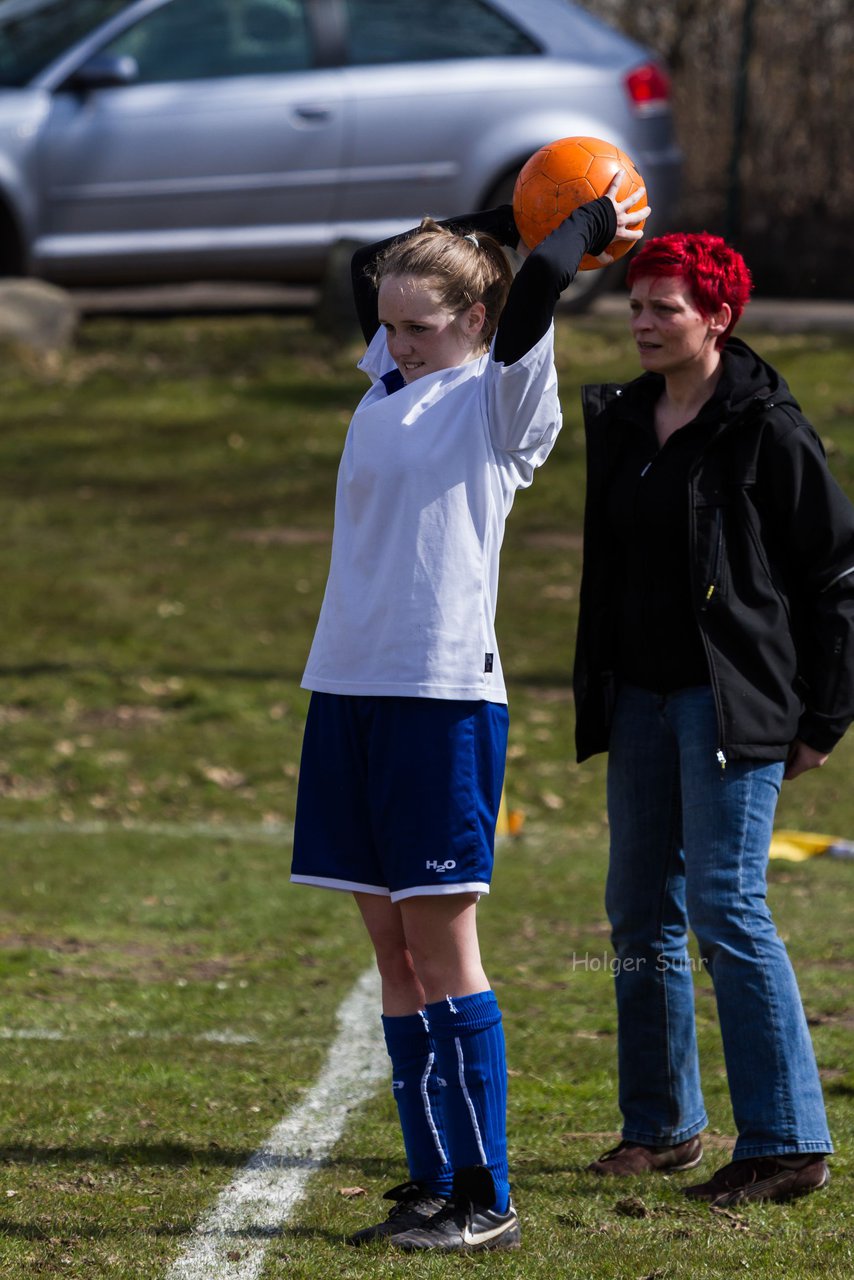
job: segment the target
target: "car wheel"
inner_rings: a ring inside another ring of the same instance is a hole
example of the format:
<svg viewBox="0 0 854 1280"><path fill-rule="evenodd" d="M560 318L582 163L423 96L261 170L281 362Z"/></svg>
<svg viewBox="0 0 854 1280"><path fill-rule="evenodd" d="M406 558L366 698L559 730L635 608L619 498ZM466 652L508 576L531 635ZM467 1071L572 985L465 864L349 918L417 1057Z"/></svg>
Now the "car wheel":
<svg viewBox="0 0 854 1280"><path fill-rule="evenodd" d="M596 270L580 271L567 289L562 293L559 305L562 311L578 314L587 310L597 296L616 285L620 277L619 263L613 266ZM512 173L505 176L493 189L485 203L484 208L493 208L503 204L511 204L517 174Z"/></svg>
<svg viewBox="0 0 854 1280"><path fill-rule="evenodd" d="M18 277L24 274L24 264L22 248L17 224L5 204L0 201L0 278Z"/></svg>

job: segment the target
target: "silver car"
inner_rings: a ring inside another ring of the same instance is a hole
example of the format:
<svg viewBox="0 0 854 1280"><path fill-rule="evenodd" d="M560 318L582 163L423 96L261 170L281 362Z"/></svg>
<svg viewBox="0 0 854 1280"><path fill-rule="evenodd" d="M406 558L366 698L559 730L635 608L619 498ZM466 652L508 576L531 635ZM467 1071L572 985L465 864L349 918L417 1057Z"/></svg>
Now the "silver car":
<svg viewBox="0 0 854 1280"><path fill-rule="evenodd" d="M681 159L674 138L666 74L644 49L563 0L133 0L0 0L0 274L31 274L70 287L225 278L309 282L321 279L332 246L340 239L370 241L397 232L426 213L442 217L507 201L520 165L544 142L574 133L604 137L630 153L644 177L658 230L673 216ZM605 283L602 271L580 276L579 297Z"/></svg>

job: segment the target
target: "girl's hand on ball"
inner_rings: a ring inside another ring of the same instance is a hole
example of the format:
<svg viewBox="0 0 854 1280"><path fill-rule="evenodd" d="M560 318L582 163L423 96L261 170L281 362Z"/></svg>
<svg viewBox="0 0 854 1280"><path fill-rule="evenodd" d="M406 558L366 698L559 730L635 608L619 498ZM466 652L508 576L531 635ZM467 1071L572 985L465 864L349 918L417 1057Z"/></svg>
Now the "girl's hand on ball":
<svg viewBox="0 0 854 1280"><path fill-rule="evenodd" d="M645 188L641 187L630 193L621 200L617 200L617 191L625 175L625 170L619 170L614 176L610 185L604 195L614 204L617 220L617 228L614 239L637 241L643 236L643 229L634 229L634 224L645 220L651 214L651 209L648 205L629 213L630 206L636 205L646 194ZM608 252L597 255L597 261L606 266L615 260Z"/></svg>

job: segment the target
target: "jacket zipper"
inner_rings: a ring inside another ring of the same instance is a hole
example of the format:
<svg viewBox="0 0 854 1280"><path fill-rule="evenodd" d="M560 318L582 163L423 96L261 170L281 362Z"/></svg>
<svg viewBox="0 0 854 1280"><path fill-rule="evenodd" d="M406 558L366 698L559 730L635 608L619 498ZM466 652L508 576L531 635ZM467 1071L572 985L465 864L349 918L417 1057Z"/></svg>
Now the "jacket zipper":
<svg viewBox="0 0 854 1280"><path fill-rule="evenodd" d="M823 588L819 594L824 594L829 591L839 583L844 578L854 573L854 564L839 573Z"/></svg>
<svg viewBox="0 0 854 1280"><path fill-rule="evenodd" d="M716 707L716 718L718 726L719 744L715 757L722 773L727 765L727 758L721 741L722 707L710 649L703 627L699 628L709 667L711 685ZM716 543L711 580L707 587L700 612L705 612L717 588L720 575L723 552L723 523L720 507L716 513ZM644 478L655 460L655 454L644 466L639 475ZM694 522L692 518L690 532L692 547L692 564L695 558L693 554L695 538L694 531Z"/></svg>
<svg viewBox="0 0 854 1280"><path fill-rule="evenodd" d="M720 575L723 551L723 524L720 507L716 514L716 545L711 580L707 588L701 609L704 613L716 589ZM722 718L719 694L715 678L710 650L702 627L699 627L709 666L711 683L716 705L716 717L718 725L719 738ZM716 758L722 773L727 765L727 758L721 743L716 752ZM640 473L641 478L645 477L656 458L654 456L645 464ZM694 524L692 519L690 539L694 541Z"/></svg>
<svg viewBox="0 0 854 1280"><path fill-rule="evenodd" d="M727 759L722 738L723 717L720 691L711 650L705 630L698 620L698 625L709 668L710 681L715 703L719 742L715 757L722 773L727 765ZM700 613L705 612L717 588L723 553L723 525L720 507L717 511L717 530L715 556L711 581L707 585ZM690 478L692 497L692 509L689 533L691 550L691 561L692 567L696 562L696 543L693 498L693 480L700 462L694 465ZM760 404L761 408L765 409L774 407L773 399L764 400L755 396L752 405ZM734 426L730 422L729 430Z"/></svg>
<svg viewBox="0 0 854 1280"><path fill-rule="evenodd" d="M697 619L698 626L707 660L711 686L715 703L719 742L715 756L722 775L726 768L727 761L722 734L723 714L719 687L710 645L704 628ZM723 551L723 525L720 509L718 507L715 555L711 580L707 586L699 613L705 613L717 587L719 578ZM692 517L690 522L689 535L691 547L691 561L692 567L696 562L696 537L693 507L693 484L692 487Z"/></svg>
<svg viewBox="0 0 854 1280"><path fill-rule="evenodd" d="M699 627L708 662L712 689L715 700L719 739L719 745L715 755L722 774L726 768L727 759L722 738L722 723L723 719L720 695L711 649L703 627ZM719 584L723 553L723 523L720 508L717 508L717 536L712 578L706 590L701 612L705 612ZM773 408L775 403L773 397L765 399L754 397L753 405L758 405L763 411ZM695 563L695 527L692 513L691 529L692 563Z"/></svg>
<svg viewBox="0 0 854 1280"><path fill-rule="evenodd" d="M711 578L706 590L703 603L701 607L702 611L706 610L718 586L721 568L723 552L723 522L720 507L716 512L716 543Z"/></svg>

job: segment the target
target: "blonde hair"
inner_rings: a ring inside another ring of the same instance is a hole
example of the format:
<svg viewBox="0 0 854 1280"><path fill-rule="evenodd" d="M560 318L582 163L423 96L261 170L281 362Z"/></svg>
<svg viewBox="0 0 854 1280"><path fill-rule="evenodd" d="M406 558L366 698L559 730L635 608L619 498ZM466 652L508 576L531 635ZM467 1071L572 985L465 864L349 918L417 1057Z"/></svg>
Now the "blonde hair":
<svg viewBox="0 0 854 1280"><path fill-rule="evenodd" d="M486 233L458 233L442 226L429 217L425 217L416 232L409 237L394 242L378 257L369 273L376 288L388 276L409 276L429 283L435 290L443 307L454 314L462 313L479 301L484 304L486 314L481 337L484 349L489 349L514 276L499 241Z"/></svg>

